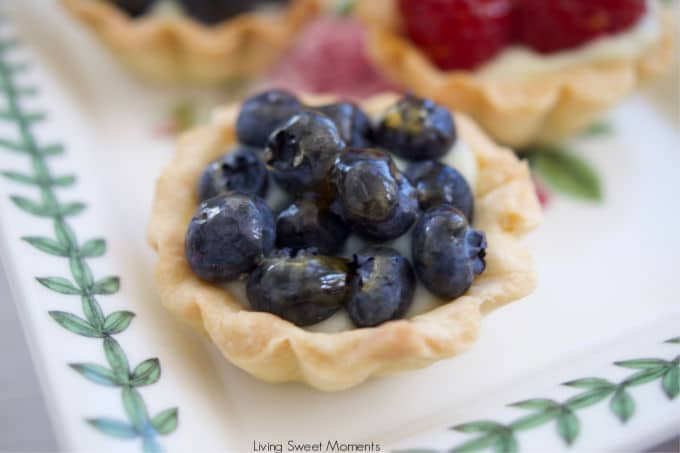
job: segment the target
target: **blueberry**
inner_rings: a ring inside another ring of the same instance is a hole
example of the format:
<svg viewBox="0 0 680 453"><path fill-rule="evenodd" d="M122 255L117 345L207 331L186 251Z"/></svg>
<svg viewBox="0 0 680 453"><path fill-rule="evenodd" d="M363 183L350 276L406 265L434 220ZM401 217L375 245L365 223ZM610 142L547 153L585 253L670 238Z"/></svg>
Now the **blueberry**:
<svg viewBox="0 0 680 453"><path fill-rule="evenodd" d="M356 326L361 327L375 326L387 321L403 317L411 305L415 289L415 276L408 260L393 249L386 247L367 247L355 254L352 265L356 269L350 281L350 295L346 304L347 310L351 319Z"/></svg>
<svg viewBox="0 0 680 453"><path fill-rule="evenodd" d="M155 2L155 0L113 0L113 2L116 6L124 11L128 14L133 17L139 17L148 12Z"/></svg>
<svg viewBox="0 0 680 453"><path fill-rule="evenodd" d="M474 201L471 189L464 177L455 169L436 161L430 160L411 164L405 173L416 189L421 209L426 210L432 207L443 204L450 204L463 212L468 220L472 221Z"/></svg>
<svg viewBox="0 0 680 453"><path fill-rule="evenodd" d="M191 268L196 275L205 280L213 282L224 282L236 279L243 273L250 271L264 256L271 252L275 239L275 227L273 215L270 209L262 199L238 193L230 193L214 197L200 204L190 223L185 239L185 254Z"/></svg>
<svg viewBox="0 0 680 453"><path fill-rule="evenodd" d="M434 294L444 300L452 300L464 294L470 287L475 276L480 274L485 270L486 239L485 234L470 227L463 213L450 205L440 205L429 210L422 216L414 228L412 235L412 255L415 271L425 286Z"/></svg>
<svg viewBox="0 0 680 453"><path fill-rule="evenodd" d="M201 22L207 25L214 25L236 15L253 10L258 2L251 0L180 0L180 1L188 15Z"/></svg>
<svg viewBox="0 0 680 453"><path fill-rule="evenodd" d="M365 148L371 145L370 139L372 131L371 119L355 104L348 102L338 102L340 103L330 104L315 109L326 115L334 122L342 138L348 146L355 148Z"/></svg>
<svg viewBox="0 0 680 453"><path fill-rule="evenodd" d="M276 221L276 247L297 249L316 248L321 254L334 255L342 249L349 234L349 229L342 219L329 209L320 205L312 194L299 198L279 214Z"/></svg>
<svg viewBox="0 0 680 453"><path fill-rule="evenodd" d="M308 191L319 191L328 184L328 175L338 156L345 148L345 144L342 140L335 125L329 118L322 114L310 111L303 111L290 118L286 123L271 134L265 152L265 162L271 167L274 178L284 189L292 193L300 193Z"/></svg>
<svg viewBox="0 0 680 453"><path fill-rule="evenodd" d="M412 160L422 160L437 159L446 154L456 140L456 132L453 120L449 111L429 100L411 96L407 96L388 109L383 116L376 130L374 139L376 144L401 157Z"/></svg>
<svg viewBox="0 0 680 453"><path fill-rule="evenodd" d="M340 258L317 255L314 250L304 250L296 253L288 249L284 249L268 258L264 259L256 269L252 271L247 281L246 290L248 300L252 309L272 313L299 326L303 326L315 324L331 316L341 308L347 298L347 262Z"/></svg>
<svg viewBox="0 0 680 453"><path fill-rule="evenodd" d="M335 208L352 227L355 232L367 239L377 241L384 241L397 238L406 232L416 220L418 212L418 204L416 192L406 177L399 172L389 155L379 150L367 149L363 150L351 150L340 155L333 173L333 181L337 195Z"/></svg>
<svg viewBox="0 0 680 453"><path fill-rule="evenodd" d="M240 146L209 164L199 180L198 189L199 200L204 201L215 196L235 191L249 195L265 196L268 188L268 173L265 165L255 151L244 146Z"/></svg>
<svg viewBox="0 0 680 453"><path fill-rule="evenodd" d="M268 138L273 131L286 122L294 115L302 110L303 106L293 94L280 90L269 90L251 97L244 102L236 122L236 131L239 141L244 144L258 148L263 148L267 143Z"/></svg>

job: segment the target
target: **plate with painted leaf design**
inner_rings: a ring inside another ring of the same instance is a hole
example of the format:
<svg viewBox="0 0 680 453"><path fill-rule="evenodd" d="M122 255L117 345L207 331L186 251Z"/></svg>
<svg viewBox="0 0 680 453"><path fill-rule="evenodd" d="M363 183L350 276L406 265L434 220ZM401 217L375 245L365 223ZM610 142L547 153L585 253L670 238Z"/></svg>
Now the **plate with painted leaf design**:
<svg viewBox="0 0 680 453"><path fill-rule="evenodd" d="M0 35L0 247L61 448L82 451L270 451L321 443L321 451L582 451L642 449L677 434L680 419L680 280L677 276L680 222L677 200L680 189L680 130L678 126L678 73L621 105L594 129L549 155L526 149L546 205L545 224L528 239L537 263L539 287L533 295L486 318L478 343L468 353L420 371L374 380L345 392L326 395L298 385L271 385L254 380L222 359L213 346L171 318L161 307L152 282L154 256L144 239L155 179L172 155L173 139L169 131L192 123L233 94L230 90L174 90L148 86L130 77L88 34L65 16L56 2L34 0L4 5Z"/></svg>

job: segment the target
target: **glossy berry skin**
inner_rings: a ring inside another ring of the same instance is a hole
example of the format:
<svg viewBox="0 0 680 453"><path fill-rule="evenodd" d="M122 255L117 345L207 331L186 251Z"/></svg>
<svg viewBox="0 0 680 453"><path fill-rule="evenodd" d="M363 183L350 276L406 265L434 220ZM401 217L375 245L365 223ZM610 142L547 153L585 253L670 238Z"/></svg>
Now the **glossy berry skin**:
<svg viewBox="0 0 680 453"><path fill-rule="evenodd" d="M343 141L350 147L355 148L363 148L370 147L371 143L372 124L370 118L355 104L348 102L340 102L315 108L320 112L326 115L333 121L337 128Z"/></svg>
<svg viewBox="0 0 680 453"><path fill-rule="evenodd" d="M292 116L301 111L303 107L299 100L291 93L281 90L269 90L250 97L244 102L237 118L236 127L236 134L241 143L257 148L263 148L267 143L270 134L280 126L288 121Z"/></svg>
<svg viewBox="0 0 680 453"><path fill-rule="evenodd" d="M470 223L473 219L474 198L469 185L463 176L455 169L437 161L430 160L411 164L407 169L405 174L416 189L421 209L425 210L443 204L450 204L464 213Z"/></svg>
<svg viewBox="0 0 680 453"><path fill-rule="evenodd" d="M229 193L208 200L200 204L191 221L185 239L185 255L192 270L199 278L212 282L226 282L237 279L240 275L253 269L261 259L273 249L275 238L275 227L273 214L262 198L235 193Z"/></svg>
<svg viewBox="0 0 680 453"><path fill-rule="evenodd" d="M276 241L276 246L280 248L302 249L315 248L323 255L334 255L341 251L350 232L349 228L345 223L342 218L327 208L320 206L315 196L310 195L299 198L284 210L278 214L276 221L277 234Z"/></svg>
<svg viewBox="0 0 680 453"><path fill-rule="evenodd" d="M397 238L406 232L414 223L418 214L417 194L407 178L399 172L389 155L379 150L366 149L364 150L351 150L341 154L333 172L333 181L337 195L334 207L351 226L356 233L367 239L375 241L385 241Z"/></svg>
<svg viewBox="0 0 680 453"><path fill-rule="evenodd" d="M519 38L522 42L538 52L547 53L576 48L599 37L620 33L631 28L646 12L647 4L646 0L566 0L556 1L534 0L519 0L516 23Z"/></svg>
<svg viewBox="0 0 680 453"><path fill-rule="evenodd" d="M335 124L325 115L307 110L299 113L290 118L287 122L271 134L264 154L265 162L270 166L273 176L282 188L291 193L300 193L314 191L320 191L328 185L328 175L338 156L345 148L345 144L341 138Z"/></svg>
<svg viewBox="0 0 680 453"><path fill-rule="evenodd" d="M470 287L475 276L480 274L485 270L486 239L485 234L470 227L462 212L449 205L442 205L430 209L421 217L412 232L412 258L416 273L426 288L435 295L444 300L453 300L464 294Z"/></svg>
<svg viewBox="0 0 680 453"><path fill-rule="evenodd" d="M199 200L204 201L215 196L235 191L249 195L265 196L268 188L268 172L258 153L247 147L240 146L209 164L199 180L198 189Z"/></svg>
<svg viewBox="0 0 680 453"><path fill-rule="evenodd" d="M341 258L317 255L314 250L305 250L296 253L285 249L264 260L249 276L246 287L247 298L253 310L272 313L299 326L305 326L315 324L331 316L341 308L347 298L347 261Z"/></svg>
<svg viewBox="0 0 680 453"><path fill-rule="evenodd" d="M155 2L155 0L113 0L114 4L125 12L132 17L138 17L143 15L151 9Z"/></svg>
<svg viewBox="0 0 680 453"><path fill-rule="evenodd" d="M448 110L427 99L418 98L413 96L407 96L396 103L386 111L376 129L374 138L375 144L403 158L411 160L422 160L437 159L447 153L456 140L457 136L452 116Z"/></svg>
<svg viewBox="0 0 680 453"><path fill-rule="evenodd" d="M351 319L357 327L367 327L376 326L387 321L403 317L412 304L416 282L415 275L408 260L393 249L386 247L367 247L354 255L352 266L355 270L350 282L350 295L346 304L346 308Z"/></svg>
<svg viewBox="0 0 680 453"><path fill-rule="evenodd" d="M513 35L513 0L399 0L401 15L404 19L406 31L411 40L438 66L444 70L467 70L474 69L492 58L511 42ZM564 0L535 0L546 3L558 3Z"/></svg>

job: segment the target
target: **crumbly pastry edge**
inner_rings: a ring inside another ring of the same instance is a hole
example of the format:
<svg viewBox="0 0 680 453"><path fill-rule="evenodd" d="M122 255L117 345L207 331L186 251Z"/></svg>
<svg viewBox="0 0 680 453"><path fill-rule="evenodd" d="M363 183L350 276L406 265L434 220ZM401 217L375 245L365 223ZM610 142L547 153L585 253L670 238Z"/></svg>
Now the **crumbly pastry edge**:
<svg viewBox="0 0 680 453"><path fill-rule="evenodd" d="M282 14L270 17L255 12L242 14L211 27L203 25L187 17L153 17L130 18L107 0L61 0L62 4L70 14L93 31L102 42L110 48L118 59L145 79L155 82L170 84L182 83L201 84L215 84L233 82L241 82L266 70L281 56L304 24L318 15L322 7L321 0L293 0Z"/></svg>
<svg viewBox="0 0 680 453"><path fill-rule="evenodd" d="M569 69L524 80L483 80L470 71L441 71L414 45L396 32L401 26L394 0L374 0L358 3L356 14L368 26L367 50L371 59L387 78L419 95L429 97L451 108L468 114L501 144L513 147L556 143L587 128L605 112L649 80L665 74L673 65L675 49L676 19L670 11L663 11L660 17L662 28L660 39L638 58L598 64L585 63Z"/></svg>
<svg viewBox="0 0 680 453"><path fill-rule="evenodd" d="M532 292L536 284L531 255L518 240L541 223L542 214L526 163L521 161L509 150L496 146L465 115L457 114L455 118L459 135L473 150L479 168L478 183L475 188L476 216L475 227L485 231L489 242L486 271L476 278L467 294L426 313L411 318L388 322L378 327L357 329L335 333L319 333L308 331L269 313L248 311L223 288L202 281L191 272L184 255L184 237L188 223L197 206L195 188L197 179L207 164L225 152L236 141L234 127L238 105L216 111L212 124L191 131L181 137L173 160L158 179L148 231L149 244L158 252L155 280L163 305L177 316L208 336L228 360L259 379L271 382L299 381L323 391L337 391L352 387L371 377L424 367L467 350L476 339L483 314L495 308L523 297ZM373 117L398 98L393 93L369 98L362 105ZM316 97L303 99L310 104L328 100Z"/></svg>

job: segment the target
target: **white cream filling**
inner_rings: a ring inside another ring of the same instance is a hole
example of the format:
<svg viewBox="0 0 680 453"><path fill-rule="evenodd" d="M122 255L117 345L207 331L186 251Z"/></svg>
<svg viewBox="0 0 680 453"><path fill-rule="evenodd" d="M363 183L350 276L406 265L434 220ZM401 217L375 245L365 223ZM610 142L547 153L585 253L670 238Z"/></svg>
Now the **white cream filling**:
<svg viewBox="0 0 680 453"><path fill-rule="evenodd" d="M524 46L514 46L507 48L492 60L481 67L476 73L483 79L526 78L557 72L581 63L601 63L605 62L627 60L639 57L652 45L660 40L661 30L659 17L661 5L655 0L647 0L647 10L645 14L634 27L627 31L622 33L597 39L577 49L562 51L547 55L535 52Z"/></svg>
<svg viewBox="0 0 680 453"><path fill-rule="evenodd" d="M184 15L183 11L179 4L175 1L157 1L152 7L151 11L149 12L149 16L164 17L180 17Z"/></svg>
<svg viewBox="0 0 680 453"><path fill-rule="evenodd" d="M457 169L464 176L474 193L477 181L477 164L475 156L469 146L459 138L456 143L443 158L442 162ZM409 318L429 311L441 305L443 301L427 291L423 285L417 283L412 306L404 317ZM342 309L331 317L315 325L306 327L309 331L331 333L349 330L355 328L348 315L346 310ZM249 307L246 294L244 281L235 281L223 286L245 309ZM380 244L382 245L392 247L411 261L411 237L410 232L393 241ZM276 186L271 186L266 201L275 209L283 206L290 196ZM371 243L353 235L348 238L342 255L349 257L354 253ZM402 171L409 163L399 158L394 158L396 164Z"/></svg>

